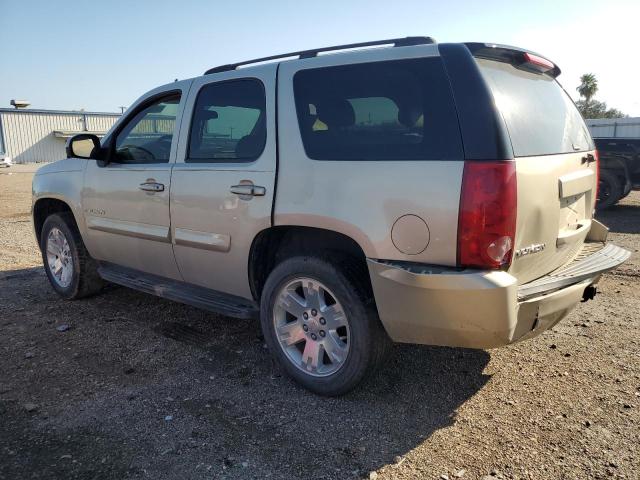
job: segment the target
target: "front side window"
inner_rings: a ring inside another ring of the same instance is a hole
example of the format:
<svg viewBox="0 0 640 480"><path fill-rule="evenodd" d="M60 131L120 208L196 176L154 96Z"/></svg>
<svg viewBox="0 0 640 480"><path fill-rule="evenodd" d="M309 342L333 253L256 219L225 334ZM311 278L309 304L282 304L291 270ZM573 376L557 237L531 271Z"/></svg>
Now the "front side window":
<svg viewBox="0 0 640 480"><path fill-rule="evenodd" d="M266 138L266 104L264 87L260 81L253 79L243 79L205 85L198 94L195 104L190 134L189 149L186 162L211 162L240 161L245 162L257 159L264 149Z"/></svg>
<svg viewBox="0 0 640 480"><path fill-rule="evenodd" d="M180 99L180 95L176 94L156 101L139 111L126 125L116 137L115 146L115 153L113 161L121 163L130 163L134 164L147 163L165 163L169 162L172 141L175 130L177 112Z"/></svg>
<svg viewBox="0 0 640 480"><path fill-rule="evenodd" d="M319 160L454 160L464 158L457 117L448 81L441 60L437 58L422 58L311 69L299 71L294 75L294 93L301 135L307 156Z"/></svg>

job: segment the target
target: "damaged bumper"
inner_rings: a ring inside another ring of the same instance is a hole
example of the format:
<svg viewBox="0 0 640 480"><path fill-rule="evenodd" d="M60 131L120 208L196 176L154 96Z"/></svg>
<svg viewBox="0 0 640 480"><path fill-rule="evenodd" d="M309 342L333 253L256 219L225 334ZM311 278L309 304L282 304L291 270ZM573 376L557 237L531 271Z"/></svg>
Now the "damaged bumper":
<svg viewBox="0 0 640 480"><path fill-rule="evenodd" d="M586 289L596 284L602 273L613 269L629 258L630 252L614 245L599 242L585 244L583 252L570 263L543 277L527 284L518 285L516 278L504 271L481 271L459 270L398 262L368 259L368 266L379 315L388 334L396 342L475 348L494 348L533 337L556 324L582 299ZM593 288L585 294L593 296Z"/></svg>

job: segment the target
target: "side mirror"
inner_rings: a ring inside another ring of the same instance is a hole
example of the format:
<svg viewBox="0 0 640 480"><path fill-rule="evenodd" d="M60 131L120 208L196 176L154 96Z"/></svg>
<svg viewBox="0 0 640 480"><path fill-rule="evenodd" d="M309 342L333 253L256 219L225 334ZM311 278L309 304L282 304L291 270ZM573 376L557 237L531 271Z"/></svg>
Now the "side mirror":
<svg viewBox="0 0 640 480"><path fill-rule="evenodd" d="M91 134L78 134L67 139L66 148L65 146L67 158L100 159L101 146L99 138L95 135Z"/></svg>

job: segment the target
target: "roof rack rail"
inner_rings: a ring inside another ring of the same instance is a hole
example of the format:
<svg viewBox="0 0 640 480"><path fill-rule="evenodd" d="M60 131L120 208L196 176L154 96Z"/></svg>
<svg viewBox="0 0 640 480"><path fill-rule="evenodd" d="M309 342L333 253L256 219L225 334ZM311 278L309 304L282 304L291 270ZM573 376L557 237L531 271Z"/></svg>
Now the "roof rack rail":
<svg viewBox="0 0 640 480"><path fill-rule="evenodd" d="M298 57L299 59L316 57L318 53L373 46L384 45L391 45L398 47L431 44L436 43L432 37L420 36L409 37L381 40L341 45L294 52L264 57L246 61L218 66L207 70L204 75L234 70L241 66L284 58L293 57Z"/></svg>

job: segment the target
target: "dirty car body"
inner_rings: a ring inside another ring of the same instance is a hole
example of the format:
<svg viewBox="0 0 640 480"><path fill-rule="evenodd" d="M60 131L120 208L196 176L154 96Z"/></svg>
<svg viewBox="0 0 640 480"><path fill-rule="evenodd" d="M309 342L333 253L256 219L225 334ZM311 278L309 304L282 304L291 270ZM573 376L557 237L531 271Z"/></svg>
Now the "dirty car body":
<svg viewBox="0 0 640 480"><path fill-rule="evenodd" d="M560 68L543 57L517 48L484 44L437 44L426 36L357 45L361 47L389 44L388 48L356 49L330 55L317 55L325 49L293 53L297 58L244 67L246 62L214 68L203 76L162 86L142 96L100 142L85 136L68 142L68 158L39 169L33 184L34 225L53 287L68 298L99 291L99 281L82 283L83 274L236 317L260 316L267 343L290 376L317 393L333 395L349 391L382 356L383 347L391 341L489 349L532 337L559 322L582 299L592 298L600 275L626 260L630 253L606 242L607 229L593 219L597 180L597 152L581 117L556 79ZM69 238L71 283L64 288L55 278L65 267L46 245L56 250L57 231ZM69 231L55 219L46 223L53 214L69 224Z"/></svg>

